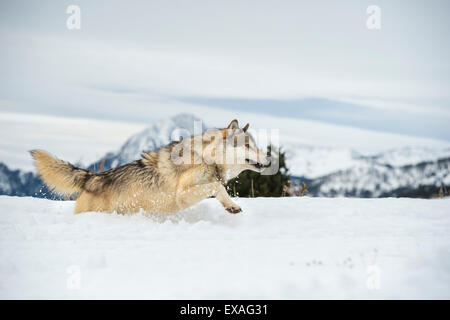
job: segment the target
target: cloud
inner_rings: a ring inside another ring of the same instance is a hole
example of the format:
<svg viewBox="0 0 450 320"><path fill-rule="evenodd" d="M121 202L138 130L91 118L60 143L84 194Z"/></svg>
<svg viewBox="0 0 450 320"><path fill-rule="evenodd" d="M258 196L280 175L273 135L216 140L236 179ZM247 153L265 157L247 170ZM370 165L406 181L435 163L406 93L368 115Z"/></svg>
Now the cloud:
<svg viewBox="0 0 450 320"><path fill-rule="evenodd" d="M450 46L447 40L449 23L445 14L448 4L438 1L429 6L421 2L395 3L391 1L378 1L382 11L382 27L379 32L366 29L366 6L358 1L338 2L334 1L312 2L288 1L281 4L274 1L179 2L155 1L137 1L130 3L112 1L105 4L79 0L82 18L81 31L68 31L65 26L65 6L47 2L20 1L8 4L0 14L2 49L0 54L1 78L0 99L14 102L14 110L64 114L73 114L73 110L95 117L109 116L139 118L138 114L170 101L188 97L223 99L272 100L297 100L315 98L352 103L362 108L376 108L397 114L404 112L411 115L424 114L449 119L450 101Z"/></svg>

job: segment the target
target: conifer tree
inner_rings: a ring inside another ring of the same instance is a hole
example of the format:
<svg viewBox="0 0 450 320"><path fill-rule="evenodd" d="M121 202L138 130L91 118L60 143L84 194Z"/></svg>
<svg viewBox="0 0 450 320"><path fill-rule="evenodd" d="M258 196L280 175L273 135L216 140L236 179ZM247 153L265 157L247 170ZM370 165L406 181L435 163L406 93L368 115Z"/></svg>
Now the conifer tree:
<svg viewBox="0 0 450 320"><path fill-rule="evenodd" d="M289 172L285 162L285 153L281 150L279 150L278 159L273 157L275 156L271 152L272 147L268 145L268 154L272 155L272 161L279 161L279 169L277 173L273 175L262 175L253 171L248 170L243 172L237 177L229 181L227 185L227 190L230 196L249 197L281 197L283 194L283 186L287 186L289 179Z"/></svg>

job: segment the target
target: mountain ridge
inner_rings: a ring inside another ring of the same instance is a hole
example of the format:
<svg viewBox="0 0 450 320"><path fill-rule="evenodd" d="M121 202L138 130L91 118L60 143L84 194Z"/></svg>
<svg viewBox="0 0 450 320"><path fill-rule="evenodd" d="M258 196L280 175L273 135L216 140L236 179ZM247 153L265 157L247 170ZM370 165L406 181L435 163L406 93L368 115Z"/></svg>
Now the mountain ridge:
<svg viewBox="0 0 450 320"><path fill-rule="evenodd" d="M439 149L428 147L407 147L392 149L368 156L351 149L326 147L288 143L282 146L286 152L287 164L293 174L292 180L299 181L307 181L310 196L317 196L334 197L339 196L362 197L416 196L428 197L435 193L441 184L450 185L450 148ZM140 132L128 138L122 146L116 151L107 153L97 161L89 165L86 169L97 172L104 160L104 171L116 167L140 158L142 152L146 151L155 150L182 136L199 134L208 128L201 119L191 114L183 113L152 124ZM42 183L35 173L19 170L11 170L4 164L0 163L0 194L23 196L54 197Z"/></svg>

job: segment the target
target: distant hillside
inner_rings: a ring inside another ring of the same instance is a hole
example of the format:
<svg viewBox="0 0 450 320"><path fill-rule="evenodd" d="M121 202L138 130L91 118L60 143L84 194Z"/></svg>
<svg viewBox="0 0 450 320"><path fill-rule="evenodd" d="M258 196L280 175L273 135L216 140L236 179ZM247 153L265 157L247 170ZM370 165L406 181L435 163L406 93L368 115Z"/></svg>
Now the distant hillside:
<svg viewBox="0 0 450 320"><path fill-rule="evenodd" d="M32 172L26 172L19 170L11 170L4 164L0 163L0 195L21 196L29 196L52 199L58 199L59 197L52 194L42 182L40 178L36 174Z"/></svg>
<svg viewBox="0 0 450 320"><path fill-rule="evenodd" d="M381 164L374 162L366 163L358 166L321 177L310 181L308 188L311 194L315 196L334 197L338 196L371 198L382 197L413 197L426 198L438 194L442 184L448 186L450 185L450 157L431 161L421 162L417 164L400 166L395 167L388 164Z"/></svg>
<svg viewBox="0 0 450 320"><path fill-rule="evenodd" d="M376 197L420 197L427 198L437 194L441 185L450 186L450 149L438 149L426 147L408 147L388 150L375 155L365 156L353 150L298 144L287 144L282 146L286 153L288 167L293 174L292 180L307 182L310 196L334 197L338 196L371 198ZM130 137L118 151L109 153L88 167L90 171L98 172L102 161L105 161L104 171L140 158L142 152L157 149L182 135L194 133L194 123L201 120L190 114L181 114L157 122L141 132ZM34 173L17 170L11 170L5 165L0 162L0 194L9 195L54 198ZM204 131L208 128L203 124L197 131ZM171 136L175 132L175 136Z"/></svg>
<svg viewBox="0 0 450 320"><path fill-rule="evenodd" d="M143 151L157 150L159 148L168 144L173 140L171 136L174 132L183 135L184 132L190 136L198 129L199 133L207 130L203 122L201 128L193 128L196 121L198 124L202 120L190 114L179 114L179 115L156 122L141 132L129 138L117 152L110 152L96 162L92 164L87 168L88 170L97 171L103 160L105 160L104 171L127 163L139 159Z"/></svg>

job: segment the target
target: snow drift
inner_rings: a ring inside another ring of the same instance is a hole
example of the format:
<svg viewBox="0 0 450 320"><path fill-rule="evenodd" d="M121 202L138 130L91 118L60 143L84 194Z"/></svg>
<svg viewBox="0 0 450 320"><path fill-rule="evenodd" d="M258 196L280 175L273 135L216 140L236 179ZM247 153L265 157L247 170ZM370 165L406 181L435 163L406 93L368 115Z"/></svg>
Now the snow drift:
<svg viewBox="0 0 450 320"><path fill-rule="evenodd" d="M244 298L339 298L450 299L450 199L422 200L407 199L277 198L235 199L245 212L237 215L227 214L213 198L177 214L166 216L148 216L141 214L130 216L101 213L72 214L74 202L0 196L0 299L67 298L144 298L148 299L209 298L233 299Z"/></svg>

